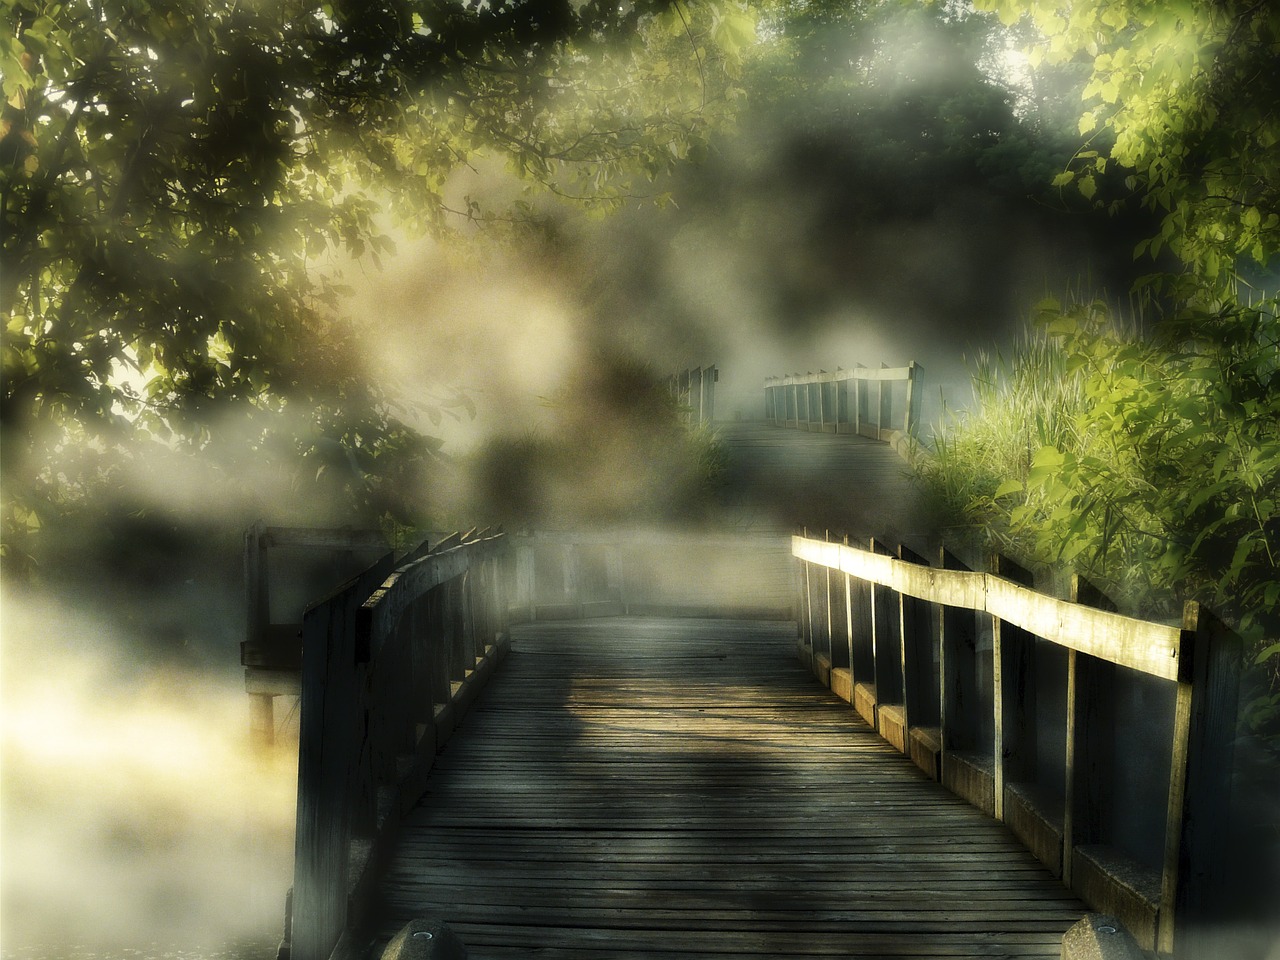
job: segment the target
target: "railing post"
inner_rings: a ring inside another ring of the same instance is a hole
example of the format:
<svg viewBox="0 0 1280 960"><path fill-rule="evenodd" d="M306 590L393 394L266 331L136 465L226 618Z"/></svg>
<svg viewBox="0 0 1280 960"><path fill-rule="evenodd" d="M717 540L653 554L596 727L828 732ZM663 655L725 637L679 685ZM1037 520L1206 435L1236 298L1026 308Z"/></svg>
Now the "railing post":
<svg viewBox="0 0 1280 960"><path fill-rule="evenodd" d="M982 680L978 622L976 614L971 609L941 605L938 611L942 739L942 782L947 788L990 815L994 816L994 766L991 734L980 721L992 719L993 709ZM945 570L967 571L971 569L944 547L939 554L940 567Z"/></svg>
<svg viewBox="0 0 1280 960"><path fill-rule="evenodd" d="M882 378L877 381L879 405L877 423L877 439L884 439L887 427L892 421L892 387ZM881 361L881 370L888 369L888 363Z"/></svg>
<svg viewBox="0 0 1280 960"><path fill-rule="evenodd" d="M993 615L994 769L994 802L996 819L1005 820L1005 789L1015 776L1025 775L1026 766L1034 764L1035 680L1032 638L1022 630L1005 623ZM1032 583L1031 573L1002 555L992 557L991 573L1030 587Z"/></svg>
<svg viewBox="0 0 1280 960"><path fill-rule="evenodd" d="M454 621L452 611L451 584L445 583L428 592L433 617L431 627L435 638L432 647L434 651L432 673L434 690L433 695L433 716L438 716L440 711L446 708L452 696L451 677L451 656Z"/></svg>
<svg viewBox="0 0 1280 960"><path fill-rule="evenodd" d="M703 424L710 426L714 420L714 403L715 385L718 380L718 368L714 365L704 369L703 396Z"/></svg>
<svg viewBox="0 0 1280 960"><path fill-rule="evenodd" d="M1187 602L1183 615L1184 652L1190 646L1190 656L1181 660L1177 691L1157 948L1171 953L1194 941L1195 925L1210 915L1215 892L1223 890L1225 849L1230 813L1230 788L1242 653L1241 639L1199 603Z"/></svg>
<svg viewBox="0 0 1280 960"><path fill-rule="evenodd" d="M912 360L908 365L908 374L906 382L906 396L904 418L904 434L913 437L917 435L922 397L923 392L916 380L922 372L922 367Z"/></svg>
<svg viewBox="0 0 1280 960"><path fill-rule="evenodd" d="M814 385L818 403L817 402L819 418L818 423L819 432L825 432L826 420L826 409L825 382L819 379ZM819 375L825 374L826 371L820 369Z"/></svg>
<svg viewBox="0 0 1280 960"><path fill-rule="evenodd" d="M854 670L854 594L854 579L847 573L842 573L842 578L845 582L845 640L849 648L849 700L851 704L854 699L854 686L858 680L858 674ZM849 534L845 534L843 541L845 547L849 547Z"/></svg>
<svg viewBox="0 0 1280 960"><path fill-rule="evenodd" d="M832 568L824 565L824 594L825 616L826 654L828 665L828 672L826 686L830 686L829 668L835 664L834 643L834 615L835 609L832 592ZM824 533L824 542L828 543L832 542L830 530L826 529Z"/></svg>
<svg viewBox="0 0 1280 960"><path fill-rule="evenodd" d="M804 609L803 657L807 668L812 669L814 646L813 640L814 632L811 575L811 564L806 560L802 561L803 569ZM807 539L809 535L807 528L802 528L801 535Z"/></svg>
<svg viewBox="0 0 1280 960"><path fill-rule="evenodd" d="M1065 761L1065 795L1063 817L1063 883L1074 889L1075 872L1074 851L1077 846L1099 843L1103 840L1105 793L1114 776L1115 666L1068 649L1067 674L1067 711ZM1117 608L1102 592L1077 574L1071 580L1071 601L1088 606L1113 611Z"/></svg>
<svg viewBox="0 0 1280 960"><path fill-rule="evenodd" d="M900 647L894 635L899 619L898 603L894 590L874 583L870 588L871 596L871 646L873 677L870 692L874 699L875 727L884 737L885 723L882 713L884 706L894 706L901 703ZM891 556L894 552L873 537L870 541L870 552ZM894 745L905 752L905 740Z"/></svg>
<svg viewBox="0 0 1280 960"><path fill-rule="evenodd" d="M866 380L857 376L857 371L866 369L862 363L856 363L855 368L854 393L854 432L857 436L863 433L863 421L866 405L863 400L863 395L866 388Z"/></svg>
<svg viewBox="0 0 1280 960"><path fill-rule="evenodd" d="M933 670L933 633L930 627L930 605L926 602L899 593L900 649L903 695L904 733L907 751L917 765L934 779L940 779L939 686ZM897 553L901 561L929 566L925 558L900 545Z"/></svg>

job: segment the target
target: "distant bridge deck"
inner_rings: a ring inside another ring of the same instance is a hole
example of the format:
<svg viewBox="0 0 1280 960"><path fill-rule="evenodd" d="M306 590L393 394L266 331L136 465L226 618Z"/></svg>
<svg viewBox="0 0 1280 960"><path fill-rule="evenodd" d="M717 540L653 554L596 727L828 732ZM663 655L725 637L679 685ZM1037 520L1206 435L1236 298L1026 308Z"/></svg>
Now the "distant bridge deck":
<svg viewBox="0 0 1280 960"><path fill-rule="evenodd" d="M409 815L377 895L376 922L355 941L379 949L411 917L433 916L451 924L475 958L804 957L1059 957L1062 935L1087 910L1001 825L927 778L797 663L793 623L613 618L514 627L511 654L438 759L421 802Z"/></svg>
<svg viewBox="0 0 1280 960"><path fill-rule="evenodd" d="M907 482L908 466L892 445L857 435L799 431L756 422L717 423L716 431L728 457L727 482L721 499L731 524L740 529L791 531L801 524L820 532L824 528L854 535L901 539L928 532L932 525L918 490Z"/></svg>

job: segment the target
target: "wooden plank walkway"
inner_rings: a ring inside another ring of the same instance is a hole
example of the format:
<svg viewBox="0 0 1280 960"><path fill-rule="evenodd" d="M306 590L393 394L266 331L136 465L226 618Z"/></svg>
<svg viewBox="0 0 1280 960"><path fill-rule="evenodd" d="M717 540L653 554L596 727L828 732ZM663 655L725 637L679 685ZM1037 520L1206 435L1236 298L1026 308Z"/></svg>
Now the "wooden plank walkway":
<svg viewBox="0 0 1280 960"><path fill-rule="evenodd" d="M722 498L728 521L739 529L790 531L801 523L820 533L824 528L861 537L877 536L898 542L929 531L934 527L917 492L909 482L907 465L889 444L854 435L837 435L778 427L763 423L718 423L715 428L728 458L727 480Z"/></svg>
<svg viewBox="0 0 1280 960"><path fill-rule="evenodd" d="M925 777L807 674L796 661L794 623L620 618L523 625L513 632L513 652L439 759L423 802L410 815L380 891L381 916L359 939L377 950L411 917L439 917L454 926L474 958L807 957L1058 957L1062 933L1085 911L1003 828Z"/></svg>

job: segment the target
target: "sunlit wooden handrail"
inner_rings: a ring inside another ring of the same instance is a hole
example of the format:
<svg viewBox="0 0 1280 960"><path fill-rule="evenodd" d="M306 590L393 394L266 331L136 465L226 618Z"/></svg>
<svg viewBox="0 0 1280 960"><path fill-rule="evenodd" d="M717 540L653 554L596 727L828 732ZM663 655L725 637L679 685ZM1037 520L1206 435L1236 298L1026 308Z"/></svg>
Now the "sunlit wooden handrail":
<svg viewBox="0 0 1280 960"><path fill-rule="evenodd" d="M925 566L843 544L793 537L793 555L804 561L828 567L916 599L986 613L1048 641L1109 662L1168 680L1178 680L1186 657L1184 649L1191 639L1180 626L1149 622L1051 597L991 573L942 569Z"/></svg>
<svg viewBox="0 0 1280 960"><path fill-rule="evenodd" d="M970 571L944 550L935 566L901 548L895 552L873 540L867 549L804 535L792 538L792 553L801 563L801 658L888 740L955 792L1008 824L1043 862L1097 909L1120 916L1146 949L1173 950L1190 924L1211 916L1213 893L1220 886L1241 661L1241 641L1200 604L1186 603L1180 625L1145 621L1111 612L1099 595L1075 582L1071 601L1033 590L1030 574L1003 558L994 558L991 571ZM1099 813L1116 770L1134 757L1113 756L1120 741L1108 703L1116 667L1164 685L1171 716L1151 719L1168 727L1168 778L1164 799L1164 852L1145 864L1108 845L1106 817ZM1063 692L1063 715L1055 721L1035 699L1046 682ZM1036 748L1046 738L1062 737L1065 769L1054 770ZM988 637L990 656L985 699L981 693L978 634Z"/></svg>

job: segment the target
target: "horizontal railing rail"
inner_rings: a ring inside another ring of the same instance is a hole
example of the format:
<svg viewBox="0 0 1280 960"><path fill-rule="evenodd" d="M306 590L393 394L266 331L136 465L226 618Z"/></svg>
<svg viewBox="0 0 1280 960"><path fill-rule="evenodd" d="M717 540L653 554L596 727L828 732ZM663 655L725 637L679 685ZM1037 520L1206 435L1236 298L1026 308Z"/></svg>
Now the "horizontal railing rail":
<svg viewBox="0 0 1280 960"><path fill-rule="evenodd" d="M764 384L766 421L778 426L788 426L811 431L856 434L879 440L894 441L899 435L916 436L922 395L919 380L923 368L914 361L904 367L856 368L767 378ZM894 386L897 382L904 385L900 413L894 414Z"/></svg>
<svg viewBox="0 0 1280 960"><path fill-rule="evenodd" d="M394 571L388 557L304 614L295 870L286 946L291 960L328 960L346 930L362 920L374 876L403 815L419 800L435 755L507 649L508 541L504 534L453 536L427 552L416 551Z"/></svg>
<svg viewBox="0 0 1280 960"><path fill-rule="evenodd" d="M1095 908L1119 916L1145 948L1171 952L1194 925L1212 915L1220 886L1241 659L1241 641L1204 607L1188 602L1179 626L1124 617L1082 579L1074 578L1070 601L1033 590L1030 575L1004 557L994 558L989 571L973 571L944 549L934 565L907 550L871 541L867 548L796 535L791 550L800 563L800 655L822 681L851 704L884 738L961 796L1005 822L1045 864ZM1133 835L1155 835L1143 848Z"/></svg>

